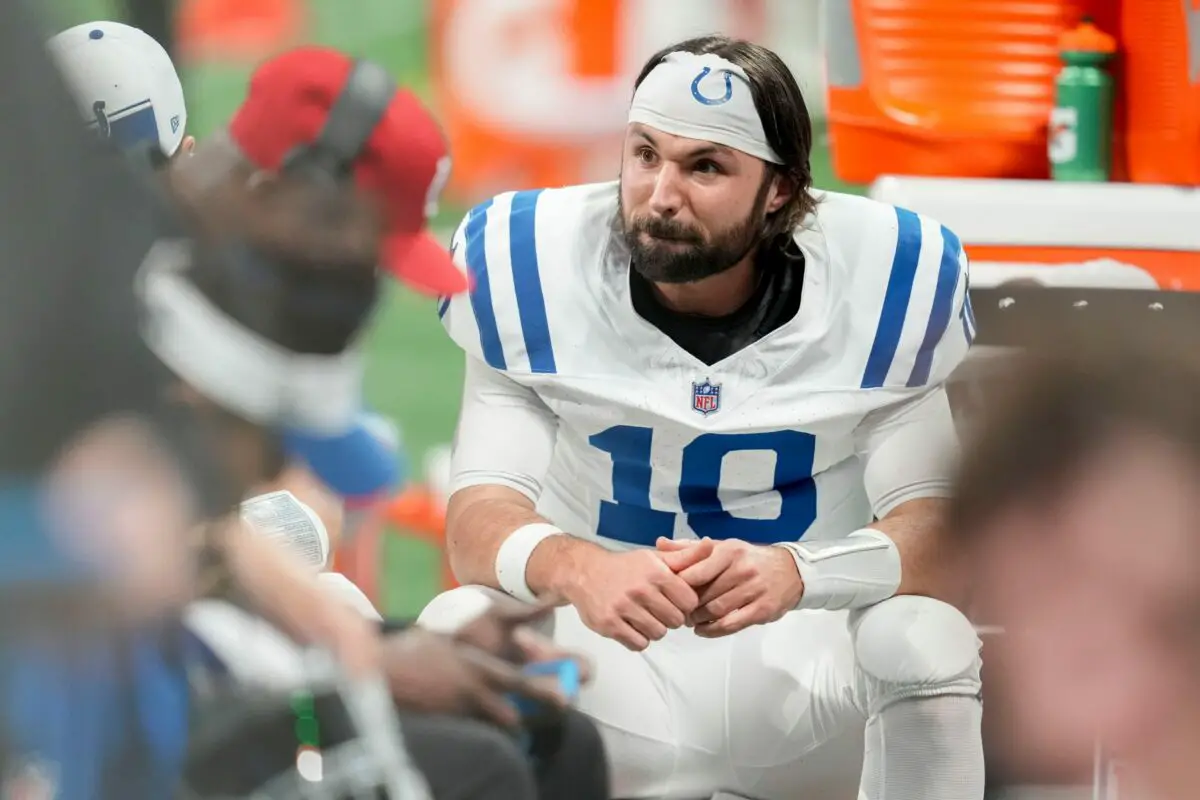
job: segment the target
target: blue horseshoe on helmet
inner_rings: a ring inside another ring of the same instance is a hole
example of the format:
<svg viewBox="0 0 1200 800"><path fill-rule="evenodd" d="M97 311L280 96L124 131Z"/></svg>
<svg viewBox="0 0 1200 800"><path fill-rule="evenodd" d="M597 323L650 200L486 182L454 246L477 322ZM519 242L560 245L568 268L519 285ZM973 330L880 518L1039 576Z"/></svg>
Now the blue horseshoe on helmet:
<svg viewBox="0 0 1200 800"><path fill-rule="evenodd" d="M702 104L711 106L718 105L728 102L732 97L732 73L728 70L723 70L725 87L725 91L723 97L717 98L710 98L705 96L700 92L699 84L711 71L711 67L704 67L700 73L696 76L691 85L691 91L694 98Z"/></svg>

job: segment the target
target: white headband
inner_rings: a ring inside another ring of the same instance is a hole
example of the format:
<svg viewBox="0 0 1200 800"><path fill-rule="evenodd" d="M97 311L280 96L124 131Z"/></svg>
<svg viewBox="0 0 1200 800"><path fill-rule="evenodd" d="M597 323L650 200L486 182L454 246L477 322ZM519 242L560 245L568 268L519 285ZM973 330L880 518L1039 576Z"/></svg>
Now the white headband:
<svg viewBox="0 0 1200 800"><path fill-rule="evenodd" d="M148 253L138 275L138 288L146 313L142 335L149 348L174 373L217 404L254 423L300 429L306 433L337 435L353 426L361 408L361 388L364 365L361 351L356 346L334 355L306 355L291 352L245 328L218 309L180 273L191 260L190 244L180 240L159 240Z"/></svg>
<svg viewBox="0 0 1200 800"><path fill-rule="evenodd" d="M667 55L650 72L635 92L628 119L630 123L641 123L669 134L721 144L775 164L783 163L767 141L761 120L755 106L746 74L740 67L714 54L698 55L677 50Z"/></svg>

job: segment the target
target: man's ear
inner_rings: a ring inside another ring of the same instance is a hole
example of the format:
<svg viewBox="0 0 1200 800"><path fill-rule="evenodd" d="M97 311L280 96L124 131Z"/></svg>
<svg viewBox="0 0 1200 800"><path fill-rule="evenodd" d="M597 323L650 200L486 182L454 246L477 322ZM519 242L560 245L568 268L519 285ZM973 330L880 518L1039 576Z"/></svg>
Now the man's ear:
<svg viewBox="0 0 1200 800"><path fill-rule="evenodd" d="M766 205L765 213L773 213L783 207L794 195L796 191L796 185L790 175L782 171L777 171L772 178L772 186L770 198Z"/></svg>
<svg viewBox="0 0 1200 800"><path fill-rule="evenodd" d="M196 141L195 137L189 135L184 137L178 150L177 155L184 156L191 156L193 153L196 145Z"/></svg>

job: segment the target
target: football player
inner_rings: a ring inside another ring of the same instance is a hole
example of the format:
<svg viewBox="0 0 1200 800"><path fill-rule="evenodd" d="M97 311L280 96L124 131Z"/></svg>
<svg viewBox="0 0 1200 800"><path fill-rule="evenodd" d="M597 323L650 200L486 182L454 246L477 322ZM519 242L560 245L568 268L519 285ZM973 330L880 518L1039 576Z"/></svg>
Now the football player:
<svg viewBox="0 0 1200 800"><path fill-rule="evenodd" d="M968 352L974 323L967 298L967 261L956 235L930 218L860 197L811 191L811 123L796 79L774 52L752 43L713 36L685 41L654 54L636 81L617 182L502 194L472 210L454 237L455 256L475 280L472 292L443 301L438 310L452 339L466 352L465 389L455 448L447 527L448 554L463 586L433 600L421 617L430 627L453 627L500 593L558 605L552 632L558 644L591 656L598 669L580 704L605 733L617 797L696 797L723 790L753 797L966 800L983 796L979 639L955 603L960 589L941 527L956 439L943 383Z"/></svg>

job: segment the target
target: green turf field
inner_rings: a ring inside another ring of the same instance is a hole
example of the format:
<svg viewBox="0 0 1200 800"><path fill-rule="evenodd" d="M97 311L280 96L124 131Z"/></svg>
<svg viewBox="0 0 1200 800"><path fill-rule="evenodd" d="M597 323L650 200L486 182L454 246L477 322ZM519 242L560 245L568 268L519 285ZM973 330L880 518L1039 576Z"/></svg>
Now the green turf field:
<svg viewBox="0 0 1200 800"><path fill-rule="evenodd" d="M388 297L371 338L367 398L376 409L393 416L401 423L413 463L418 465L426 449L449 440L457 411L462 359L440 330L432 302L397 289ZM428 99L429 95L426 0L308 0L313 16L312 39L388 64L400 80ZM189 100L189 132L201 138L225 121L241 99L251 65L241 64L188 64L183 73ZM437 554L421 543L393 541L387 549L385 605L392 614L413 613L437 588ZM45 5L59 28L93 19L118 18L111 0L53 0ZM823 142L813 155L814 183L826 189L851 189L833 178ZM456 225L464 209L444 207L435 224L444 232Z"/></svg>

